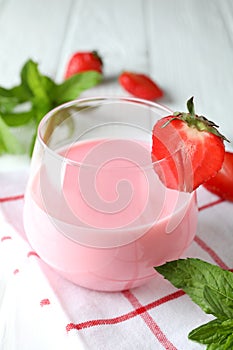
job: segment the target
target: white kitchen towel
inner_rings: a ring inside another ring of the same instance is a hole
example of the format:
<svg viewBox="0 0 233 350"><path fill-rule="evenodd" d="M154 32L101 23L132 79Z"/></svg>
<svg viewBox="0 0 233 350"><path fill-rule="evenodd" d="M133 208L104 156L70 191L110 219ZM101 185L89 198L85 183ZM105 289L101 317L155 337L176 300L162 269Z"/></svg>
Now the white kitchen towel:
<svg viewBox="0 0 233 350"><path fill-rule="evenodd" d="M0 313L0 350L74 350L82 349L99 350L161 349L174 350L200 350L206 348L187 339L187 335L194 328L210 320L212 316L204 314L202 310L192 302L184 292L173 287L169 282L158 276L142 287L117 293L108 293L92 291L75 285L64 279L44 263L28 243L23 229L22 214L24 199L24 192L28 174L27 170L0 174ZM228 269L233 268L233 204L222 200L208 192L203 188L199 188L198 194L199 220L197 234L190 248L185 252L184 256L197 257Z"/></svg>

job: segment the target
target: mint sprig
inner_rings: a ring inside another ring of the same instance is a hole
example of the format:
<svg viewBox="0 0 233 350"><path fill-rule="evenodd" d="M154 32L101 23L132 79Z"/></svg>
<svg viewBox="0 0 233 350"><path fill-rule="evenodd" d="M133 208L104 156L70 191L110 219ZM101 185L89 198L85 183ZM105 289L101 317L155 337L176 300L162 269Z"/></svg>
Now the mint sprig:
<svg viewBox="0 0 233 350"><path fill-rule="evenodd" d="M0 153L7 153L16 154L25 152L18 139L13 134L11 128L29 125L32 129L32 137L30 141L30 154L33 148L38 125L43 116L50 110L61 104L72 100L76 98L85 90L97 85L102 80L102 75L95 71L91 71L79 73L59 84L49 77L43 74L39 71L38 64L32 60L28 60L21 69L20 76L21 80L20 84L9 89L0 86Z"/></svg>
<svg viewBox="0 0 233 350"><path fill-rule="evenodd" d="M15 136L13 134L0 115L0 155L4 153L19 154L23 153L23 149L22 147Z"/></svg>
<svg viewBox="0 0 233 350"><path fill-rule="evenodd" d="M190 258L186 259L182 259L170 262L154 268L176 287L185 291L186 293L205 313L214 315L217 318L191 331L188 336L191 340L207 345L207 350L227 350L233 349L233 273L229 271L224 270L217 266L198 259Z"/></svg>

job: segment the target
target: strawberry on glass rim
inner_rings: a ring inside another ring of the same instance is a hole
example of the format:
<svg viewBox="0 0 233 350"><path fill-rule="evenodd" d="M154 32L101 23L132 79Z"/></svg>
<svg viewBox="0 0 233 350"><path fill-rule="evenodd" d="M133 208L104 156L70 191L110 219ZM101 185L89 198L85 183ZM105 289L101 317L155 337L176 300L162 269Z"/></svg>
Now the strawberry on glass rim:
<svg viewBox="0 0 233 350"><path fill-rule="evenodd" d="M225 154L223 164L220 170L217 174L217 175L213 177L203 184L206 189L211 192L226 200L231 201L233 202L233 153L231 152L225 152Z"/></svg>
<svg viewBox="0 0 233 350"><path fill-rule="evenodd" d="M176 112L161 119L154 125L152 137L152 162L167 158L167 162L161 162L161 166L159 171L157 170L158 175L165 185L170 188L188 192L192 192L202 184L217 174L221 168L224 160L225 151L224 140L229 141L217 130L218 126L213 122L202 116L196 115L194 109L193 96L187 102L187 106L188 112L184 113L180 112ZM181 173L185 173L185 180L180 179ZM185 169L185 172L179 171L181 168ZM177 184L183 183L182 186Z"/></svg>

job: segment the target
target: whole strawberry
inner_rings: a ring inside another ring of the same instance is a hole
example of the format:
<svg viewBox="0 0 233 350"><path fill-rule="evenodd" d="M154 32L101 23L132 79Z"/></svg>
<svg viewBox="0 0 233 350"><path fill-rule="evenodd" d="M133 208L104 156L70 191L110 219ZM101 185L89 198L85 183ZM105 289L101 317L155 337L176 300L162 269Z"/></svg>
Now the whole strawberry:
<svg viewBox="0 0 233 350"><path fill-rule="evenodd" d="M87 71L91 71L92 70L102 73L103 63L101 58L98 54L96 50L91 52L77 52L73 54L68 63L65 74L65 79L69 78L70 77L75 74Z"/></svg>
<svg viewBox="0 0 233 350"><path fill-rule="evenodd" d="M191 192L199 186L217 174L221 168L223 163L225 151L224 141L226 138L220 134L215 123L206 119L205 117L196 115L194 110L193 97L187 103L188 113L177 112L172 115L167 116L159 120L155 125L153 129L152 142L152 161L156 161L166 159L158 163L155 169L161 179L167 187L184 191Z"/></svg>
<svg viewBox="0 0 233 350"><path fill-rule="evenodd" d="M132 72L124 71L119 77L119 82L122 87L127 91L136 97L149 100L154 100L162 97L163 96L163 92L161 89L151 78L144 74L141 74Z"/></svg>

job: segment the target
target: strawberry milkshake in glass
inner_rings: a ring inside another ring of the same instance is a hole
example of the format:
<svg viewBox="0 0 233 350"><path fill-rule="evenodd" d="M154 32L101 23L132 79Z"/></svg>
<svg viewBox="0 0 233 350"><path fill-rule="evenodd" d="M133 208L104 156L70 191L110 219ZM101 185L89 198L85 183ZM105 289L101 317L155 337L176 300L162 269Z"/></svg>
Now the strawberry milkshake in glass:
<svg viewBox="0 0 233 350"><path fill-rule="evenodd" d="M130 98L105 98L101 97L77 100L58 107L47 114L40 123L32 160L30 177L26 191L24 213L24 225L29 242L42 259L61 275L74 283L87 288L104 291L119 291L142 285L156 275L154 267L171 260L178 259L192 241L196 232L197 212L195 193L187 193L183 190L192 177L190 170L183 167L179 149L170 155L177 162L179 187L181 190L168 188L163 180L163 172L166 172L164 178L172 176L166 166L167 158L154 162L151 155L152 145L152 129L157 120L172 112L168 109L152 102Z"/></svg>

